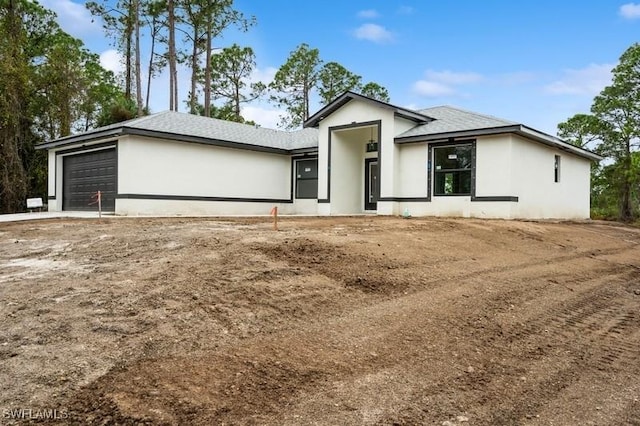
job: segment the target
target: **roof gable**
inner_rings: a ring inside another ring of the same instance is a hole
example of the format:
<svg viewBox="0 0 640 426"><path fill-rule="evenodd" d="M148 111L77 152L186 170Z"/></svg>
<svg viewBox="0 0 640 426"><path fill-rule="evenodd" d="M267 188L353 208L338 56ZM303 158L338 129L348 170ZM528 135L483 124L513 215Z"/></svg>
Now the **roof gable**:
<svg viewBox="0 0 640 426"><path fill-rule="evenodd" d="M425 123L433 120L433 118L416 111L400 107L365 96L351 91L347 91L335 99L306 120L303 124L303 128L310 128L317 127L321 121L338 110L343 106L352 100L356 100L393 111L395 115L418 123Z"/></svg>

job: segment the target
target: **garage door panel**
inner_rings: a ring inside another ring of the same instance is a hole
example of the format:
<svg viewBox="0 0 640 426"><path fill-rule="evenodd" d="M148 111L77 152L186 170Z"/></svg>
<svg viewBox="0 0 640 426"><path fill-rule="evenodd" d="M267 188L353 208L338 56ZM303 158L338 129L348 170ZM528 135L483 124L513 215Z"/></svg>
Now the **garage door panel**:
<svg viewBox="0 0 640 426"><path fill-rule="evenodd" d="M63 171L63 210L86 210L93 211L98 209L97 204L90 204L95 200L94 195L101 190L102 202L102 209L106 211L115 211L115 197L117 190L117 158L115 148L64 157Z"/></svg>

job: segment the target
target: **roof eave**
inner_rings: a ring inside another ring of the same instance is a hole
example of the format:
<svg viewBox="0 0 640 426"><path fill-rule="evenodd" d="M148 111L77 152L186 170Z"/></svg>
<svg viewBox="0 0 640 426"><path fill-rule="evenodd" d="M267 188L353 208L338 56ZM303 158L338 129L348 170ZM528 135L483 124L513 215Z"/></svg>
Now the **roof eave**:
<svg viewBox="0 0 640 426"><path fill-rule="evenodd" d="M290 150L283 148L272 147L260 145L256 145L247 143L231 141L195 136L184 135L167 132L135 128L124 128L123 134L150 137L157 137L169 140L203 144L231 148L242 149L260 152L283 154L288 154Z"/></svg>
<svg viewBox="0 0 640 426"><path fill-rule="evenodd" d="M282 154L289 154L291 150L284 148L273 147L230 141L208 138L176 134L172 133L124 126L106 131L87 133L53 141L39 145L35 149L47 149L58 148L82 143L128 135L134 135L148 137L159 137L169 140L204 144L262 152Z"/></svg>
<svg viewBox="0 0 640 426"><path fill-rule="evenodd" d="M600 161L605 158L591 151L570 144L559 139L524 125L520 125L520 130L518 134L538 141L539 142L549 146L553 146L564 151L595 161Z"/></svg>
<svg viewBox="0 0 640 426"><path fill-rule="evenodd" d="M440 133L427 135L419 135L395 138L394 142L399 144L424 142L443 141L454 139L467 138L477 136L485 136L509 133L513 133L562 150L593 161L600 161L604 157L585 149L574 146L544 133L523 125L510 125L499 127Z"/></svg>
<svg viewBox="0 0 640 426"><path fill-rule="evenodd" d="M291 155L312 154L317 154L318 150L317 146L314 147L296 148L289 151Z"/></svg>
<svg viewBox="0 0 640 426"><path fill-rule="evenodd" d="M120 136L123 134L124 127L118 127L118 128L95 132L90 132L77 135L69 136L40 144L35 146L35 149L40 150L62 147L84 142L91 142L96 140Z"/></svg>
<svg viewBox="0 0 640 426"><path fill-rule="evenodd" d="M477 136L481 136L516 132L520 127L516 125L508 125L510 126L505 126L490 128L465 130L461 131L445 132L432 134L408 136L395 138L393 142L400 144L408 143L425 142L425 141L429 142L443 140L454 139Z"/></svg>

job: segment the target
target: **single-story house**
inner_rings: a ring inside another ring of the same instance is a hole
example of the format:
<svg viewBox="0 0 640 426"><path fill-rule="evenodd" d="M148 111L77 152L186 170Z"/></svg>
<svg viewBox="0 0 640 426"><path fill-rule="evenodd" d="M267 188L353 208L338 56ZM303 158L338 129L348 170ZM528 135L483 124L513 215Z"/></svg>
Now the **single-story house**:
<svg viewBox="0 0 640 426"><path fill-rule="evenodd" d="M92 195L101 190L102 208L120 215L180 214L185 215L244 215L267 214L274 205L284 214L342 215L371 213L500 218L588 218L590 203L590 167L600 156L522 124L447 106L413 111L347 91L308 119L300 131L287 132L175 112L162 112L51 141L39 146L49 152L49 210L95 210Z"/></svg>

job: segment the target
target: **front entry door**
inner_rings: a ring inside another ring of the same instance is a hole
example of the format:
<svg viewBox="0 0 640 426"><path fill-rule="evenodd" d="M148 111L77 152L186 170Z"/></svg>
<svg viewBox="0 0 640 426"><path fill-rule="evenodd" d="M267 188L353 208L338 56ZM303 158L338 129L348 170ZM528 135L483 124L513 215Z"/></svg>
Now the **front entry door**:
<svg viewBox="0 0 640 426"><path fill-rule="evenodd" d="M378 173L378 160L375 158L365 159L365 210L377 210L377 203L379 196Z"/></svg>

